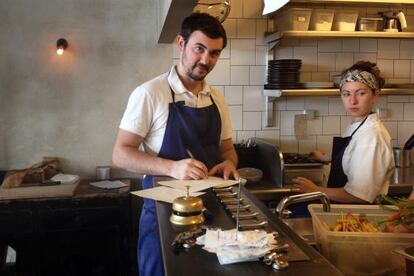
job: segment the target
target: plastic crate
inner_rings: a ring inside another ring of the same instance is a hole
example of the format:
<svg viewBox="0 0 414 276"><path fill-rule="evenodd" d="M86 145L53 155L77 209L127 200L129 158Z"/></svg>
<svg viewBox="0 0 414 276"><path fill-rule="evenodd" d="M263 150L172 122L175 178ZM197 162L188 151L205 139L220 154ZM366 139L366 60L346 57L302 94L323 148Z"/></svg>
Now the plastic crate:
<svg viewBox="0 0 414 276"><path fill-rule="evenodd" d="M313 9L312 12L309 28L309 30L324 31L330 31L332 26L334 15L334 10L324 9Z"/></svg>
<svg viewBox="0 0 414 276"><path fill-rule="evenodd" d="M379 232L375 233L363 232L335 232L327 230L322 223L332 226L341 214L345 214L349 212L358 215L362 213L366 214L368 221L373 222L380 220L387 216L390 212L377 205L347 205L331 204L331 212L324 212L322 204L310 204L308 208L312 218L315 241L320 252L324 256L335 266L345 274L350 275L404 275L405 261L403 257L391 252L397 248L402 248L414 243L414 233L391 233Z"/></svg>
<svg viewBox="0 0 414 276"><path fill-rule="evenodd" d="M293 30L296 31L307 31L309 27L310 19L312 10L305 8L290 8L285 10L285 11L281 13L280 17L275 17L275 24L280 32L281 31Z"/></svg>
<svg viewBox="0 0 414 276"><path fill-rule="evenodd" d="M358 17L359 14L358 11L348 10L335 10L335 13L333 23L332 30L337 31L355 31Z"/></svg>

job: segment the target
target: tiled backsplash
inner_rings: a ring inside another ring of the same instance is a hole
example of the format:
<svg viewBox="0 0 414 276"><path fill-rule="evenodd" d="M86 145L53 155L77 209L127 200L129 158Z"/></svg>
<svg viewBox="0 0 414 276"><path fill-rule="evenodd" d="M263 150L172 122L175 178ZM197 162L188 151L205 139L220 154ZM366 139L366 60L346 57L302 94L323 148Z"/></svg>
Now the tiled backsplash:
<svg viewBox="0 0 414 276"><path fill-rule="evenodd" d="M263 138L281 147L282 151L306 153L315 148L330 152L332 137L340 134L351 121L343 107L340 97L332 96L280 97L274 106L275 124L271 127L264 127L266 118L264 114L265 104L262 91L266 76L266 63L269 57L266 45L263 40L263 35L266 30L267 22L261 14L263 0L232 0L232 8L229 17L224 23L229 39L229 43L215 68L208 77L208 82L222 90L228 102L234 133L233 139L237 142L253 137ZM368 60L377 63L388 83L414 83L414 39L329 38L317 39L282 39L276 50L276 58L293 58L302 59L301 80L305 82L331 81L333 76L359 60ZM387 116L383 120L392 137L395 146L402 146L409 136L414 133L414 95L397 95L393 96L381 96L376 106L385 109ZM316 118L308 121L308 140L297 140L294 134L294 115L302 113L305 109L316 110ZM365 15L376 14L377 8L360 8L360 14ZM414 18L414 9L405 9L406 15ZM178 57L178 53L174 45L174 62Z"/></svg>

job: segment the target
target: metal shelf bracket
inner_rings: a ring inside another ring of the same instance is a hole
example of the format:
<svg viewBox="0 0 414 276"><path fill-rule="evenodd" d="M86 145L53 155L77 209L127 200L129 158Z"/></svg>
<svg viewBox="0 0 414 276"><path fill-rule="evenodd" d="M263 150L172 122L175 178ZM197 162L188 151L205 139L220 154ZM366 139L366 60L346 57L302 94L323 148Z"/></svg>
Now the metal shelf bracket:
<svg viewBox="0 0 414 276"><path fill-rule="evenodd" d="M283 91L279 90L266 90L266 88L263 92L263 94L265 98L265 108L266 122L265 127L272 127L273 125L274 118L273 107L274 103L278 97L280 97L282 93L281 92Z"/></svg>

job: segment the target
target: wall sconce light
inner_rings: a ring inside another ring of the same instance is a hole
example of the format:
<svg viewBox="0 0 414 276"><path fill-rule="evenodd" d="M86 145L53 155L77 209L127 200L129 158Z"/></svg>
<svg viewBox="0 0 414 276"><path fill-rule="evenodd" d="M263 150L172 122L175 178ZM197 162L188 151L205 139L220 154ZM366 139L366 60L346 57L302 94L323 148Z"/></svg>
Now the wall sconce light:
<svg viewBox="0 0 414 276"><path fill-rule="evenodd" d="M68 43L66 39L62 38L61 38L59 39L58 39L56 44L57 48L57 51L56 51L58 55L63 55L64 52L68 46Z"/></svg>

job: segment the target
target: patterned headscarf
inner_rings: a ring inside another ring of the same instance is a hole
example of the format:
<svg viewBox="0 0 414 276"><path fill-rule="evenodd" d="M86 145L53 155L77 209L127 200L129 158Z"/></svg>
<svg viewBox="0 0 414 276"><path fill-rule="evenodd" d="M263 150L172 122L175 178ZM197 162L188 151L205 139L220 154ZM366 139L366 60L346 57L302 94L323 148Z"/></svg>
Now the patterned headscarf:
<svg viewBox="0 0 414 276"><path fill-rule="evenodd" d="M342 88L343 85L348 82L353 82L357 81L365 84L370 87L373 91L379 90L379 86L375 76L372 73L355 69L356 70L349 70L341 79L339 87Z"/></svg>

